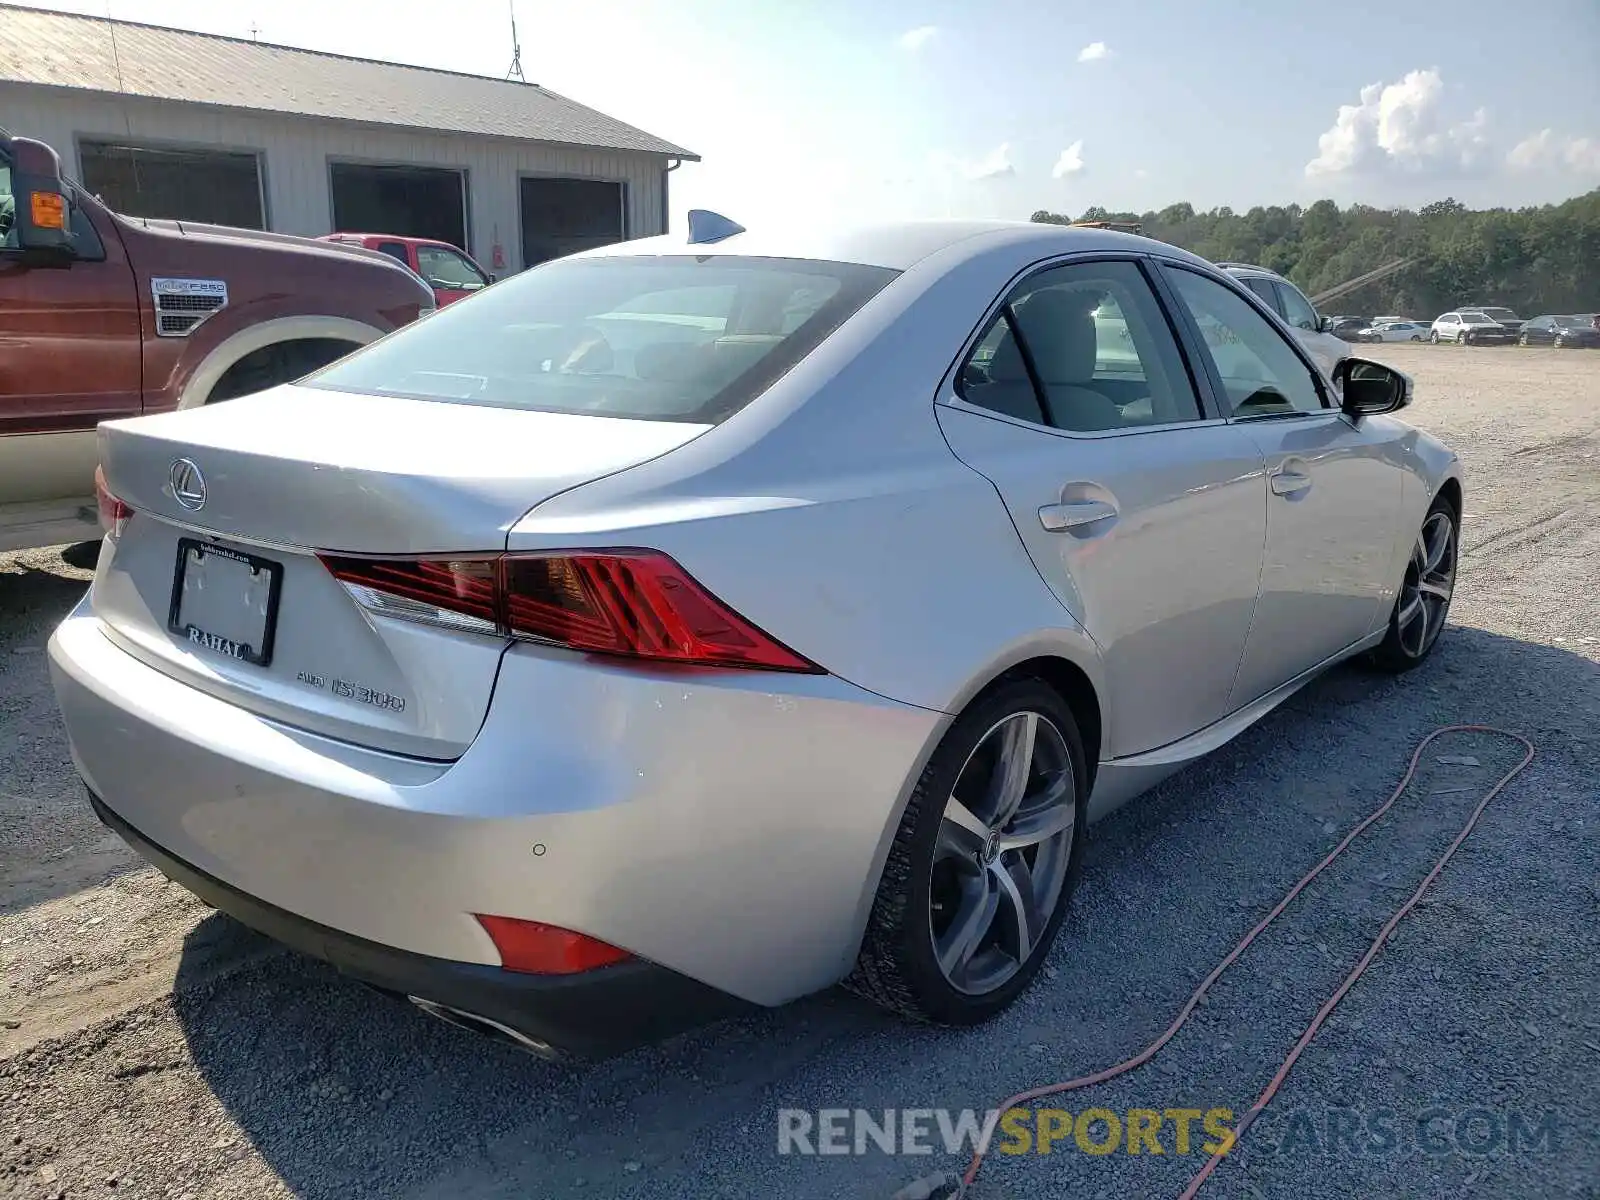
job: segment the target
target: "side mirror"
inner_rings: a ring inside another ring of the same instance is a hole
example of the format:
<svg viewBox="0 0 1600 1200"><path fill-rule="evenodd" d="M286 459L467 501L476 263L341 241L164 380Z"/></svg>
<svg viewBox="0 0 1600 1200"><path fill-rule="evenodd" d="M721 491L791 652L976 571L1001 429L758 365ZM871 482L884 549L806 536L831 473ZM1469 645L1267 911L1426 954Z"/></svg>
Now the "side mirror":
<svg viewBox="0 0 1600 1200"><path fill-rule="evenodd" d="M1386 365L1369 360L1351 357L1342 360L1335 366L1334 379L1341 392L1343 411L1354 417L1394 412L1410 404L1413 397L1413 384L1410 376Z"/></svg>
<svg viewBox="0 0 1600 1200"><path fill-rule="evenodd" d="M16 244L26 258L48 263L70 260L73 255L69 196L62 179L59 155L45 143L15 137L9 144L13 195Z"/></svg>
<svg viewBox="0 0 1600 1200"><path fill-rule="evenodd" d="M1318 331L1325 333L1333 332L1334 322L1331 316L1322 315L1318 319Z"/></svg>

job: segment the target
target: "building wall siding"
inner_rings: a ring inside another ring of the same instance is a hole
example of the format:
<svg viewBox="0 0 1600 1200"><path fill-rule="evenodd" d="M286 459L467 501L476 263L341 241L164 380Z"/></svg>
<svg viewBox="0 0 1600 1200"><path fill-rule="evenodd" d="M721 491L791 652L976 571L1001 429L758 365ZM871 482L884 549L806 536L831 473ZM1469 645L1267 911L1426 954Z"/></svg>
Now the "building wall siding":
<svg viewBox="0 0 1600 1200"><path fill-rule="evenodd" d="M332 232L329 160L404 164L466 170L468 180L468 250L490 269L516 270L521 264L518 179L523 175L550 175L612 180L625 184L625 233L632 238L665 232L665 159L656 155L429 132L211 108L204 106L0 82L0 123L14 134L43 140L56 148L69 175L81 175L77 139L117 139L142 143L255 151L261 155L267 224L274 231L310 236ZM504 268L491 265L498 244Z"/></svg>

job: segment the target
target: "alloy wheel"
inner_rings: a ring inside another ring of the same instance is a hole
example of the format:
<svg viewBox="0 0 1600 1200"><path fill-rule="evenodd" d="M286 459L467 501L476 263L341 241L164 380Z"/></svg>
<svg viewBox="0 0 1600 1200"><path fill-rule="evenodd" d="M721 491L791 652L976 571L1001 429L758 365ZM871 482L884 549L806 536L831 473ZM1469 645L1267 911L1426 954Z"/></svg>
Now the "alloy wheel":
<svg viewBox="0 0 1600 1200"><path fill-rule="evenodd" d="M1456 540L1454 523L1448 512L1436 511L1429 515L1417 537L1407 569L1396 616L1398 642L1403 652L1413 658L1421 658L1437 638L1444 624L1453 593L1456 570Z"/></svg>
<svg viewBox="0 0 1600 1200"><path fill-rule="evenodd" d="M1071 757L1062 733L1048 717L1031 710L1012 714L992 726L970 753L945 804L933 857L929 917L938 967L953 989L980 997L1001 988L1029 962L1060 900L1066 882L1077 824L1076 790Z"/></svg>

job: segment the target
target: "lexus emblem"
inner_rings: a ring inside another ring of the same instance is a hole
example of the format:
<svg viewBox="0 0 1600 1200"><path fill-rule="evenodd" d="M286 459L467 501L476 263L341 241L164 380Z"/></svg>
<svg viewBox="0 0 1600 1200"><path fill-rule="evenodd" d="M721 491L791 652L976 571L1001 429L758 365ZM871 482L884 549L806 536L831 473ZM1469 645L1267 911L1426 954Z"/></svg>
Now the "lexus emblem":
<svg viewBox="0 0 1600 1200"><path fill-rule="evenodd" d="M205 505L207 498L207 487L205 479L198 465L188 458L181 458L174 461L169 472L169 481L173 496L182 507L191 511L199 510Z"/></svg>

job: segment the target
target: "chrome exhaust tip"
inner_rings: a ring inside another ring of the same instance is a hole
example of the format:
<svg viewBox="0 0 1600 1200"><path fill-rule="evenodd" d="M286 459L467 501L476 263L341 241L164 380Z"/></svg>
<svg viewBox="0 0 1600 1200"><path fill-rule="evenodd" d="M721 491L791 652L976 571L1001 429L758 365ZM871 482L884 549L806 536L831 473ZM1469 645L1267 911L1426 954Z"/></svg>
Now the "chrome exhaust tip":
<svg viewBox="0 0 1600 1200"><path fill-rule="evenodd" d="M413 995L407 995L406 999L422 1011L444 1022L516 1048L548 1061L562 1061L567 1057L549 1044L533 1038L498 1021Z"/></svg>

